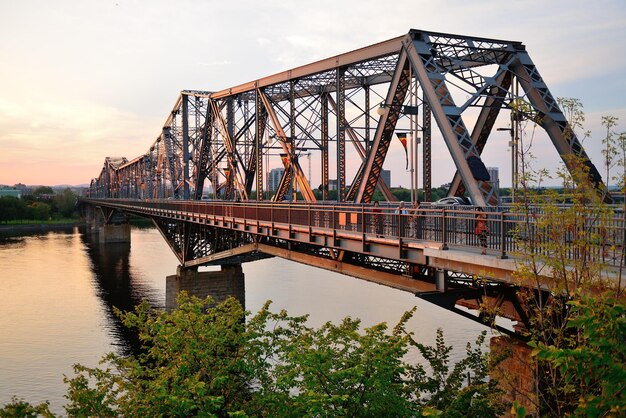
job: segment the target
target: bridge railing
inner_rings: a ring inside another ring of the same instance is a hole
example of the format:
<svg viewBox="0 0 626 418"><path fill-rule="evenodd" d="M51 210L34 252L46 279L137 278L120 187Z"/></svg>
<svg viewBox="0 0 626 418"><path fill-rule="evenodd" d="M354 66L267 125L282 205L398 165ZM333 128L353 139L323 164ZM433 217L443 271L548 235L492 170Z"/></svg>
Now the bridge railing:
<svg viewBox="0 0 626 418"><path fill-rule="evenodd" d="M541 222L543 214L539 212L528 215L489 209L481 210L488 228L483 240L475 230L478 215L477 208L470 207L458 208L436 208L427 206L416 209L407 209L407 213L399 213L396 207L377 207L359 204L324 204L203 201L175 201L117 200L107 199L111 203L136 208L138 212L146 208L164 210L182 219L201 220L209 217L230 218L249 223L284 224L294 228L299 227L316 228L357 233L363 236L411 241L425 241L439 243L444 248L450 246L486 249L492 254L503 256L516 251L542 251L546 256L551 251L546 241L553 240L564 249L568 258L575 259L583 256L576 240L585 240L589 245L587 251L611 265L618 265L622 262L625 238L624 213L617 213L613 219L601 221L595 217L581 218L581 228L565 230L554 224Z"/></svg>

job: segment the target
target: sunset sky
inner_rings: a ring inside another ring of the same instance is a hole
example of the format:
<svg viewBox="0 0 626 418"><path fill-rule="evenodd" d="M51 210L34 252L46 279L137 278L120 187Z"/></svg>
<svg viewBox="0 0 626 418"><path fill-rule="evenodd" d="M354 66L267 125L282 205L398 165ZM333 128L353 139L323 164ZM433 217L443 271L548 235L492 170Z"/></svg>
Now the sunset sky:
<svg viewBox="0 0 626 418"><path fill-rule="evenodd" d="M594 135L584 144L596 165L601 169L600 146L604 133L600 124L601 115L619 116L618 132L626 131L626 2L620 0L575 1L497 0L319 1L311 2L279 0L247 1L130 1L0 0L0 184L82 184L98 174L105 156L125 156L129 159L144 153L158 134L181 89L219 90L407 33L410 28L523 41L555 97L574 97L582 100L587 116L586 126ZM500 166L506 184L509 156L506 145L484 154L487 166ZM449 181L451 171L433 172L433 185ZM393 185L409 183L407 173L393 173ZM405 157L390 154L391 162ZM508 133L500 131L503 145Z"/></svg>

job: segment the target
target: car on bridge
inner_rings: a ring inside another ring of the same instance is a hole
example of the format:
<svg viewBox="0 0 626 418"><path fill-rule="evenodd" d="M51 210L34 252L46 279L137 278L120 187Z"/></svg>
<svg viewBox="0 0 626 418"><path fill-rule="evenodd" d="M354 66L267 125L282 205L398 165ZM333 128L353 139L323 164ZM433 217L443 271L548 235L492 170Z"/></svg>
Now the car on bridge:
<svg viewBox="0 0 626 418"><path fill-rule="evenodd" d="M451 206L468 206L472 205L469 199L470 198L454 196L448 196L450 197L445 197L431 203L430 206L434 207Z"/></svg>

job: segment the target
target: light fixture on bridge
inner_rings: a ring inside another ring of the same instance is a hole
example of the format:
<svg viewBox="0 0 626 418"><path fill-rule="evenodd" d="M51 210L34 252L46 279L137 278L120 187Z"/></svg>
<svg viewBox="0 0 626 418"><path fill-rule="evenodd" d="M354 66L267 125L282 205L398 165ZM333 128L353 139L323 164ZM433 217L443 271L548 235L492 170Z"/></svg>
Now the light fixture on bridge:
<svg viewBox="0 0 626 418"><path fill-rule="evenodd" d="M393 106L395 107L399 107L401 113L407 115L418 115L418 106L402 105L389 105L382 101L376 111L379 116L383 116L387 110Z"/></svg>

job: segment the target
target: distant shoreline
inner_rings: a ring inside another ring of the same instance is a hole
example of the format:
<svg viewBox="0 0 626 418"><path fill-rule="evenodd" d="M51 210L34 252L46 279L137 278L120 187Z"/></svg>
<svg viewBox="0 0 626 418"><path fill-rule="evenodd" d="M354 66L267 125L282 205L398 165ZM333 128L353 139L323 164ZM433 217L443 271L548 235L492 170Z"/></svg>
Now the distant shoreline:
<svg viewBox="0 0 626 418"><path fill-rule="evenodd" d="M75 221L60 223L51 223L29 224L0 224L0 233L23 232L43 232L47 231L54 230L64 229L77 226L84 225L84 221L78 219Z"/></svg>

